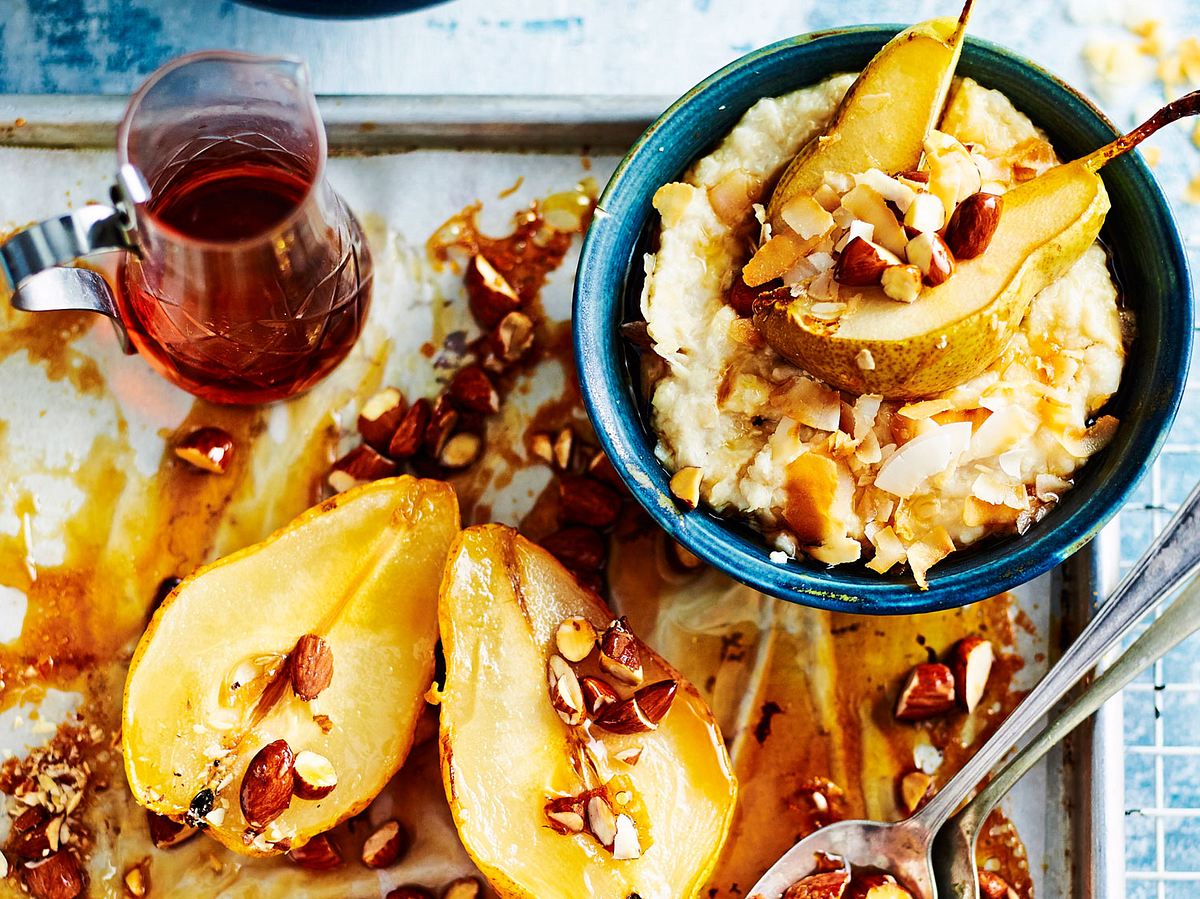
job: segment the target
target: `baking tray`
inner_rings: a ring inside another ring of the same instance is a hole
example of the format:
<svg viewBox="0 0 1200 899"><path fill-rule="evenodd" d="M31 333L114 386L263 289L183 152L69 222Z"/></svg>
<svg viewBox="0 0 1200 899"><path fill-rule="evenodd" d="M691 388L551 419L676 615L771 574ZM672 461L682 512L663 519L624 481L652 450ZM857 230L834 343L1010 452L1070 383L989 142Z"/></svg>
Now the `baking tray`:
<svg viewBox="0 0 1200 899"><path fill-rule="evenodd" d="M515 151L526 154L587 154L597 159L596 174L602 181L615 161L671 100L663 97L571 96L550 97L341 96L319 98L333 155L398 154L420 148L444 151ZM1017 791L1007 807L1024 834L1041 832L1041 847L1031 861L1041 897L1120 899L1124 896L1122 815L1123 810L1122 719L1119 698L1070 738ZM6 96L0 96L0 146L70 150L111 148L126 98L110 96ZM1113 525L1063 567L1022 590L1022 609L1037 609L1048 623L1041 630L1050 656L1076 633L1091 615L1100 597L1108 596L1118 577L1118 536Z"/></svg>

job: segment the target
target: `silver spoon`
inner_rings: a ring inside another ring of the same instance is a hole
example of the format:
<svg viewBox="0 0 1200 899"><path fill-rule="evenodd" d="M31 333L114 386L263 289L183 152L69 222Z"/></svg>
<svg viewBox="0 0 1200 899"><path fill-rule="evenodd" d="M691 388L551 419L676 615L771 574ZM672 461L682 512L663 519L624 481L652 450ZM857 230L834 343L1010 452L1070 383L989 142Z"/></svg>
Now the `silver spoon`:
<svg viewBox="0 0 1200 899"><path fill-rule="evenodd" d="M1134 643L1062 712L1055 715L1045 729L1000 770L986 786L939 830L935 837L932 852L938 894L945 899L979 899L980 893L975 857L975 844L981 827L996 804L1045 753L1150 665L1200 628L1200 580L1193 579L1162 614Z"/></svg>
<svg viewBox="0 0 1200 899"><path fill-rule="evenodd" d="M921 899L938 899L932 853L935 834L991 770L1068 692L1162 598L1172 593L1200 567L1200 487L1196 488L1149 550L1139 560L1063 656L962 769L916 814L899 822L843 821L821 828L791 848L763 876L750 892L750 899L778 899L789 886L815 870L818 853L839 856L854 866L871 866L890 871Z"/></svg>

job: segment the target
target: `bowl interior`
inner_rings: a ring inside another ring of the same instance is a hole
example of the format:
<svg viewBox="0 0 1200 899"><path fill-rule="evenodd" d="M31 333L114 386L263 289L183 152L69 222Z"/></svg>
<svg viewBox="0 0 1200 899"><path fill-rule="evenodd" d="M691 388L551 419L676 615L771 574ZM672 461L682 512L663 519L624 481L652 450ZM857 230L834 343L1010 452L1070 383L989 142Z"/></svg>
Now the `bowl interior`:
<svg viewBox="0 0 1200 899"><path fill-rule="evenodd" d="M659 224L649 200L659 185L678 178L694 160L706 154L757 99L796 90L837 72L859 70L900 27L872 26L796 37L744 57L691 90L646 132L612 177L585 245L576 282L576 348L585 400L602 443L629 486L658 522L699 556L763 592L813 606L874 613L907 613L962 605L1016 586L1060 563L1087 542L1117 512L1158 454L1181 397L1190 352L1191 294L1186 258L1168 206L1142 158L1132 153L1103 169L1113 206L1101 236L1110 251L1125 305L1134 311L1138 324L1119 392L1104 410L1122 421L1113 442L1084 466L1063 501L1025 535L991 539L953 554L929 572L929 590L922 591L907 577L877 575L861 566L827 568L804 558L782 565L769 561L769 547L752 528L702 509L684 514L670 497L667 473L654 457L654 440L639 392L637 356L618 334L619 322L640 320L639 299L644 277L641 261ZM1087 100L1045 71L995 45L969 38L957 72L1003 92L1046 133L1062 158L1075 158L1109 141L1118 132Z"/></svg>

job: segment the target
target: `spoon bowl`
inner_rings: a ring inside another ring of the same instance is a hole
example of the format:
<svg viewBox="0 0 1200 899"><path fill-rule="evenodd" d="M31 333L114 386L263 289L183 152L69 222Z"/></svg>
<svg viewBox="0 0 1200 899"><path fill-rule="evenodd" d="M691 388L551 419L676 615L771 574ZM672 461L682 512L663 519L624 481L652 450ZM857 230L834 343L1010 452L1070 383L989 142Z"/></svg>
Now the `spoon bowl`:
<svg viewBox="0 0 1200 899"><path fill-rule="evenodd" d="M866 821L842 821L812 833L782 856L750 891L750 899L779 899L789 886L818 869L817 852L840 856L852 865L878 867L893 874L919 899L939 899L934 853L936 837L939 869L957 885L954 890L941 890L942 899L972 897L956 887L960 883L978 890L972 847L979 825L993 804L1034 761L1080 720L1078 714L1089 707L1082 698L1076 701L1073 712L1056 720L984 788L947 830L958 830L958 834L939 834L955 812L1000 761L1143 617L1200 570L1200 486L1196 487L1177 513L1060 659L980 749L914 816L894 824ZM1174 605L1138 642L1097 684L1101 689L1118 690L1122 673L1132 677L1148 659L1157 658L1191 630L1183 625L1200 618L1200 590L1195 597ZM1086 695L1093 701L1102 694L1095 688Z"/></svg>
<svg viewBox="0 0 1200 899"><path fill-rule="evenodd" d="M933 863L931 851L934 834L919 815L896 823L888 823L860 820L837 822L817 830L791 848L771 867L750 892L750 899L778 899L794 882L817 870L820 855L838 856L853 867L873 867L889 872L919 899L936 896Z"/></svg>

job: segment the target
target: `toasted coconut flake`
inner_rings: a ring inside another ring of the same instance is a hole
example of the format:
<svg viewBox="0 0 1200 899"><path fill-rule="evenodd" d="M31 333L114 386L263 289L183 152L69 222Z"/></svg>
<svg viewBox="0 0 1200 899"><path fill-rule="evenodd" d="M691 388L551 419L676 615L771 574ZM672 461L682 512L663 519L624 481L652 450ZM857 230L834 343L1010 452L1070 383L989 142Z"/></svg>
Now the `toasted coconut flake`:
<svg viewBox="0 0 1200 899"><path fill-rule="evenodd" d="M857 185L867 185L880 195L884 200L894 203L902 214L907 212L917 195L916 191L908 185L876 168L873 168L853 176Z"/></svg>
<svg viewBox="0 0 1200 899"><path fill-rule="evenodd" d="M899 408L898 414L913 421L927 419L953 408L952 404L944 398L923 401L907 404Z"/></svg>
<svg viewBox="0 0 1200 899"><path fill-rule="evenodd" d="M830 269L818 274L808 282L804 290L814 301L836 301L839 296L839 286L834 276L834 270Z"/></svg>
<svg viewBox="0 0 1200 899"><path fill-rule="evenodd" d="M748 287L758 287L784 275L796 265L797 261L805 255L806 248L803 242L793 235L781 234L769 238L758 250L743 269L743 278Z"/></svg>
<svg viewBox="0 0 1200 899"><path fill-rule="evenodd" d="M1103 416L1090 427L1081 431L1077 429L1070 429L1064 432L1053 432L1056 439L1069 453L1077 458L1086 459L1107 445L1115 434L1119 423L1114 416Z"/></svg>
<svg viewBox="0 0 1200 899"><path fill-rule="evenodd" d="M843 251L848 244L858 237L869 242L873 242L874 232L874 225L854 218L849 224L840 237L835 243L834 250L839 253Z"/></svg>
<svg viewBox="0 0 1200 899"><path fill-rule="evenodd" d="M902 498L909 497L929 478L944 471L949 467L956 456L960 455L969 443L971 435L971 425L967 422L958 422L939 426L930 421L931 428L903 445L882 464L875 481L877 487Z"/></svg>
<svg viewBox="0 0 1200 899"><path fill-rule="evenodd" d="M836 226L832 215L815 199L810 195L800 194L787 202L780 211L780 217L788 227L805 240L824 236Z"/></svg>
<svg viewBox="0 0 1200 899"><path fill-rule="evenodd" d="M860 184L847 193L842 199L843 207L857 219L870 223L874 228L872 240L897 256L904 258L907 238L903 228L879 192L866 184Z"/></svg>
<svg viewBox="0 0 1200 899"><path fill-rule="evenodd" d="M882 453L878 438L873 430L868 430L855 449L855 458L864 465L873 465L879 463L882 459Z"/></svg>
<svg viewBox="0 0 1200 899"><path fill-rule="evenodd" d="M876 368L874 358L869 349L863 348L858 353L855 360L856 365L860 370L867 371L872 371Z"/></svg>
<svg viewBox="0 0 1200 899"><path fill-rule="evenodd" d="M1071 488L1072 482L1050 474L1039 473L1035 479L1035 495L1041 502L1056 502L1061 498L1062 494Z"/></svg>
<svg viewBox="0 0 1200 899"><path fill-rule="evenodd" d="M839 394L814 380L803 376L795 376L783 385L785 389L777 392L773 398L778 408L784 409L790 417L810 427L831 432L838 430L840 425L841 403Z"/></svg>
<svg viewBox="0 0 1200 899"><path fill-rule="evenodd" d="M969 455L973 458L998 456L1011 450L1038 430L1038 417L1021 406L1012 405L999 408L993 411L981 425L972 437Z"/></svg>
<svg viewBox="0 0 1200 899"><path fill-rule="evenodd" d="M986 503L998 506L1002 505L1018 510L1029 509L1029 499L1024 484L1007 480L992 472L984 472L972 483L971 494Z"/></svg>
<svg viewBox="0 0 1200 899"><path fill-rule="evenodd" d="M865 438L867 432L874 428L877 416L882 403L882 396L873 394L863 394L856 399L853 408L853 429L852 436L859 440Z"/></svg>
<svg viewBox="0 0 1200 899"><path fill-rule="evenodd" d="M1025 453L1020 450L1011 450L998 456L998 462L1001 470L1010 477L1020 480L1024 480L1023 475L1023 469Z"/></svg>
<svg viewBox="0 0 1200 899"><path fill-rule="evenodd" d="M908 548L907 558L918 586L922 589L928 589L927 573L935 564L955 550L954 542L945 528L938 526Z"/></svg>
<svg viewBox="0 0 1200 899"><path fill-rule="evenodd" d="M895 565L904 563L908 557L903 544L891 526L877 530L870 539L875 547L874 557L867 563L867 567L879 573L886 573Z"/></svg>
<svg viewBox="0 0 1200 899"><path fill-rule="evenodd" d="M860 558L862 548L859 542L847 536L843 535L834 537L822 544L808 548L809 554L816 560L832 566L854 562Z"/></svg>

